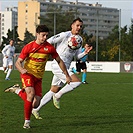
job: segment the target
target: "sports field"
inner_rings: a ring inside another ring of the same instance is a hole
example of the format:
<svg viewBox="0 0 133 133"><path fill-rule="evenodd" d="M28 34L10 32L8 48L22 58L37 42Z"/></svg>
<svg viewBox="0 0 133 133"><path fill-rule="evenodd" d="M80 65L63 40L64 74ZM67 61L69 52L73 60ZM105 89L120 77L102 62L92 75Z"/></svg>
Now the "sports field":
<svg viewBox="0 0 133 133"><path fill-rule="evenodd" d="M16 94L10 93L4 93L5 88L19 82L21 86L18 70L14 70L11 75L11 81L4 81L5 74L0 70L0 133L133 133L133 100L133 74L121 73L88 73L87 76L89 84L83 84L78 88L72 92L67 94L62 97L61 102L61 109L57 110L53 105L52 101L40 110L40 113L43 118L42 120L36 120L32 115L31 119L31 123L32 129L23 129L22 127L24 122L23 111L23 102ZM49 90L51 82L52 74L51 72L45 72L43 83L43 94Z"/></svg>

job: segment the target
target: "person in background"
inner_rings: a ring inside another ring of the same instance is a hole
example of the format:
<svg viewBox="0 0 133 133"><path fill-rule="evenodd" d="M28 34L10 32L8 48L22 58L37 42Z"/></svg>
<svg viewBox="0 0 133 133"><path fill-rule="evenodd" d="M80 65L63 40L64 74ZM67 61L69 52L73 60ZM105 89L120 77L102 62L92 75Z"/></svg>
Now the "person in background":
<svg viewBox="0 0 133 133"><path fill-rule="evenodd" d="M87 80L86 82L87 74L87 67L86 62L89 63L88 58L88 54L78 60L76 60L76 70L73 66L72 70L74 73L80 75L81 71L82 70L83 70L82 77L82 83L84 84L88 84ZM82 52L86 51L84 50L87 49L92 46L88 44L85 44L83 48L82 47Z"/></svg>
<svg viewBox="0 0 133 133"><path fill-rule="evenodd" d="M10 39L9 44L5 46L2 50L3 58L3 69L4 73L6 73L5 81L6 80L10 80L10 78L9 78L13 68L13 57L16 57L14 44L14 40L12 39Z"/></svg>

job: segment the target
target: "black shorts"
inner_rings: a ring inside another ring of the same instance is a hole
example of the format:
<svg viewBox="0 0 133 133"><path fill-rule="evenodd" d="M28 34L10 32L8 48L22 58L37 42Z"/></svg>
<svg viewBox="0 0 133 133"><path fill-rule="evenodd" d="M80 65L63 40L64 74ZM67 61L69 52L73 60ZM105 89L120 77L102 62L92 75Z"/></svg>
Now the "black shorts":
<svg viewBox="0 0 133 133"><path fill-rule="evenodd" d="M76 70L77 72L81 72L81 68L82 70L87 69L86 63L84 62L81 63L78 59L78 61L76 61Z"/></svg>

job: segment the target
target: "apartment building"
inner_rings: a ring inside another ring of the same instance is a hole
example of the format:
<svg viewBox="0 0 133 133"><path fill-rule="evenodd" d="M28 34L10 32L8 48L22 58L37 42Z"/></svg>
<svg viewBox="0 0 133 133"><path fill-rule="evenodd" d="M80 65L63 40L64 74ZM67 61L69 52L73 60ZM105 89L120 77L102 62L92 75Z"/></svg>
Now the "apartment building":
<svg viewBox="0 0 133 133"><path fill-rule="evenodd" d="M0 46L3 40L2 39L3 35L5 37L7 37L7 33L9 29L11 30L15 29L13 28L18 25L17 21L18 23L18 17L17 13L18 15L17 8L18 7L6 7L5 11L0 11Z"/></svg>
<svg viewBox="0 0 133 133"><path fill-rule="evenodd" d="M99 36L101 38L106 38L112 30L113 29L115 25L119 25L119 10L115 8L102 7L102 5L97 3L96 4L82 3L75 0L75 2L71 2L60 0L25 0L27 1L22 1L18 3L18 32L21 40L22 39L23 41L25 31L27 30L33 34L34 35L35 35L35 31L36 25L40 23L40 21L38 18L39 15L47 12L47 7L50 6L59 7L61 6L63 11L69 11L70 9L77 12L77 14L75 12L75 18L76 16L77 15L82 19L84 23L85 29L84 28L85 31L88 35L93 34L95 37L96 35Z"/></svg>

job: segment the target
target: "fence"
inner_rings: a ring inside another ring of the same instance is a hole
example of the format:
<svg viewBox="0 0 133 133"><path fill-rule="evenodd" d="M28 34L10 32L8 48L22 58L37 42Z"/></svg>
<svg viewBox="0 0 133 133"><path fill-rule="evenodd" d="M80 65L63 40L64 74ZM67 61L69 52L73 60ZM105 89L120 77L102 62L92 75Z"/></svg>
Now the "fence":
<svg viewBox="0 0 133 133"><path fill-rule="evenodd" d="M87 71L90 72L104 72L121 73L119 72L132 73L133 71L133 62L129 62L131 61L127 62L91 62L87 63ZM51 71L51 61L49 61L46 63L46 67L45 70L47 71ZM2 65L3 61L3 57L1 53L0 54L0 68ZM15 65L15 63L19 55L19 53L17 53L17 57L14 57L13 61ZM74 60L71 64L70 68L75 67L75 62ZM15 69L16 69L15 66L12 68Z"/></svg>

